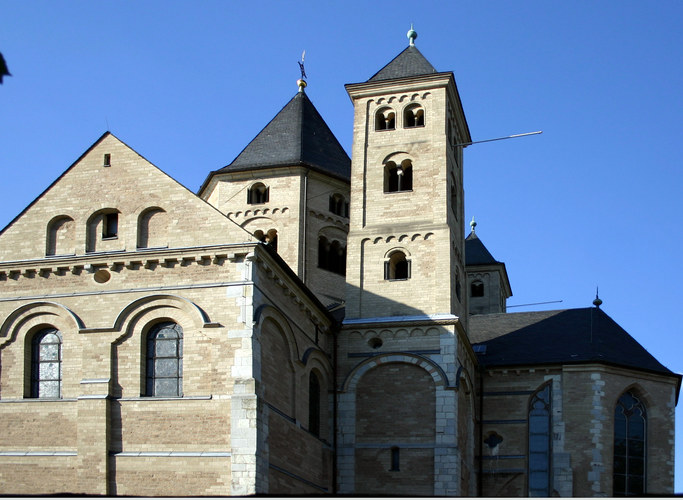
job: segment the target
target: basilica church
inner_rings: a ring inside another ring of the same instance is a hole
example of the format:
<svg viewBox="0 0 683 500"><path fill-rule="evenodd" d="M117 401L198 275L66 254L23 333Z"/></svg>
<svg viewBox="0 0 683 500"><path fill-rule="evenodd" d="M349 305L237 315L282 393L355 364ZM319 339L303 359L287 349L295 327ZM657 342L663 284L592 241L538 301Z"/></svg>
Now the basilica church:
<svg viewBox="0 0 683 500"><path fill-rule="evenodd" d="M107 131L0 232L0 494L65 494L147 496L311 495L528 496L612 496L674 493L674 414L682 378L665 367L602 310L597 296L592 308L508 313L505 305L513 290L504 263L493 256L464 214L463 152L472 141L453 73L438 71L416 47L417 33L410 29L407 48L365 81L345 85L354 110L352 155L348 156L306 94L306 80L298 80L298 91L227 167L210 170L197 194L187 189Z"/></svg>

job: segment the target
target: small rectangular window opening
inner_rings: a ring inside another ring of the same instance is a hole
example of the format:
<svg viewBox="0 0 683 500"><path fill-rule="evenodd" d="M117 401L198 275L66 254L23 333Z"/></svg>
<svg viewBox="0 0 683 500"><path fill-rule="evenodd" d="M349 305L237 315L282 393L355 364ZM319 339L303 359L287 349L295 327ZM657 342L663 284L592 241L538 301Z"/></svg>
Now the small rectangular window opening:
<svg viewBox="0 0 683 500"><path fill-rule="evenodd" d="M400 451L399 447L392 447L391 450L391 466L390 471L400 471Z"/></svg>
<svg viewBox="0 0 683 500"><path fill-rule="evenodd" d="M116 238L118 233L118 213L110 213L104 215L103 220L103 227L102 238Z"/></svg>
<svg viewBox="0 0 683 500"><path fill-rule="evenodd" d="M106 167L110 167L111 165L111 154L107 154L104 154L103 166Z"/></svg>

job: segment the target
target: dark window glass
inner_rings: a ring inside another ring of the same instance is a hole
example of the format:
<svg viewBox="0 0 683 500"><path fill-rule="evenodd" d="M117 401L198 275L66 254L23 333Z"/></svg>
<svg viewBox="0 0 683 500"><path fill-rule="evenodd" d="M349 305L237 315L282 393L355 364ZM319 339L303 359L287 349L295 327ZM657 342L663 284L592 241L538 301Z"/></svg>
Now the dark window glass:
<svg viewBox="0 0 683 500"><path fill-rule="evenodd" d="M111 155L109 154L104 154L103 166L106 167L110 167L111 165Z"/></svg>
<svg viewBox="0 0 683 500"><path fill-rule="evenodd" d="M146 396L182 396L182 383L183 333L182 328L177 323L166 322L155 325L147 335Z"/></svg>
<svg viewBox="0 0 683 500"><path fill-rule="evenodd" d="M316 436L320 436L320 418L321 410L320 406L321 402L321 396L320 398L321 389L319 380L315 373L311 372L309 380L309 431Z"/></svg>
<svg viewBox="0 0 683 500"><path fill-rule="evenodd" d="M35 335L32 341L31 358L31 385L30 396L34 398L61 398L62 366L62 336L60 332L52 327L41 331Z"/></svg>
<svg viewBox="0 0 683 500"><path fill-rule="evenodd" d="M615 408L614 427L613 492L614 496L641 495L645 493L646 462L646 432L647 416L645 407L639 399L631 392L627 392L620 397Z"/></svg>
<svg viewBox="0 0 683 500"><path fill-rule="evenodd" d="M528 468L529 496L536 497L550 497L550 482L551 478L550 471L551 447L550 435L551 421L551 401L550 384L547 384L533 395L530 402L528 418L528 449L529 455Z"/></svg>

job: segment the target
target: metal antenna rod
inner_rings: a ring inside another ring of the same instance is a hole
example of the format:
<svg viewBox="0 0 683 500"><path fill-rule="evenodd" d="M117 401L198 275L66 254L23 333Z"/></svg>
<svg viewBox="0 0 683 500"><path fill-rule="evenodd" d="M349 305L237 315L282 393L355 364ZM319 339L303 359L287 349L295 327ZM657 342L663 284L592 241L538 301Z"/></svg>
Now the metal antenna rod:
<svg viewBox="0 0 683 500"><path fill-rule="evenodd" d="M463 146L465 147L474 144L489 142L521 137L540 134L543 132L541 131L537 131L533 132L519 134L516 134L508 136L490 139L457 144L454 146Z"/></svg>

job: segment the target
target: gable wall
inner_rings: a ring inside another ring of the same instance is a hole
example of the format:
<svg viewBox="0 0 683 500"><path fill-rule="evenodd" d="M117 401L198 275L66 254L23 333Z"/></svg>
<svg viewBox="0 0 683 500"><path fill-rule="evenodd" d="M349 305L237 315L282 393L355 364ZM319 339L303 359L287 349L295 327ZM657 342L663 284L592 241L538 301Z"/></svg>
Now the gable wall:
<svg viewBox="0 0 683 500"><path fill-rule="evenodd" d="M67 253L82 255L93 249L97 251L135 251L138 241L138 217L146 208L159 207L167 213L167 230L161 246L184 247L240 241L246 240L237 228L199 198L155 167L112 135L107 135L97 143L52 186L35 201L23 214L0 234L0 261L40 259L46 256L48 224L57 216L66 216L73 219L73 250ZM89 231L98 243L87 248L88 222L93 214L103 209L114 209L119 212L118 237L102 242L101 225ZM103 167L104 154L111 154L111 167Z"/></svg>

